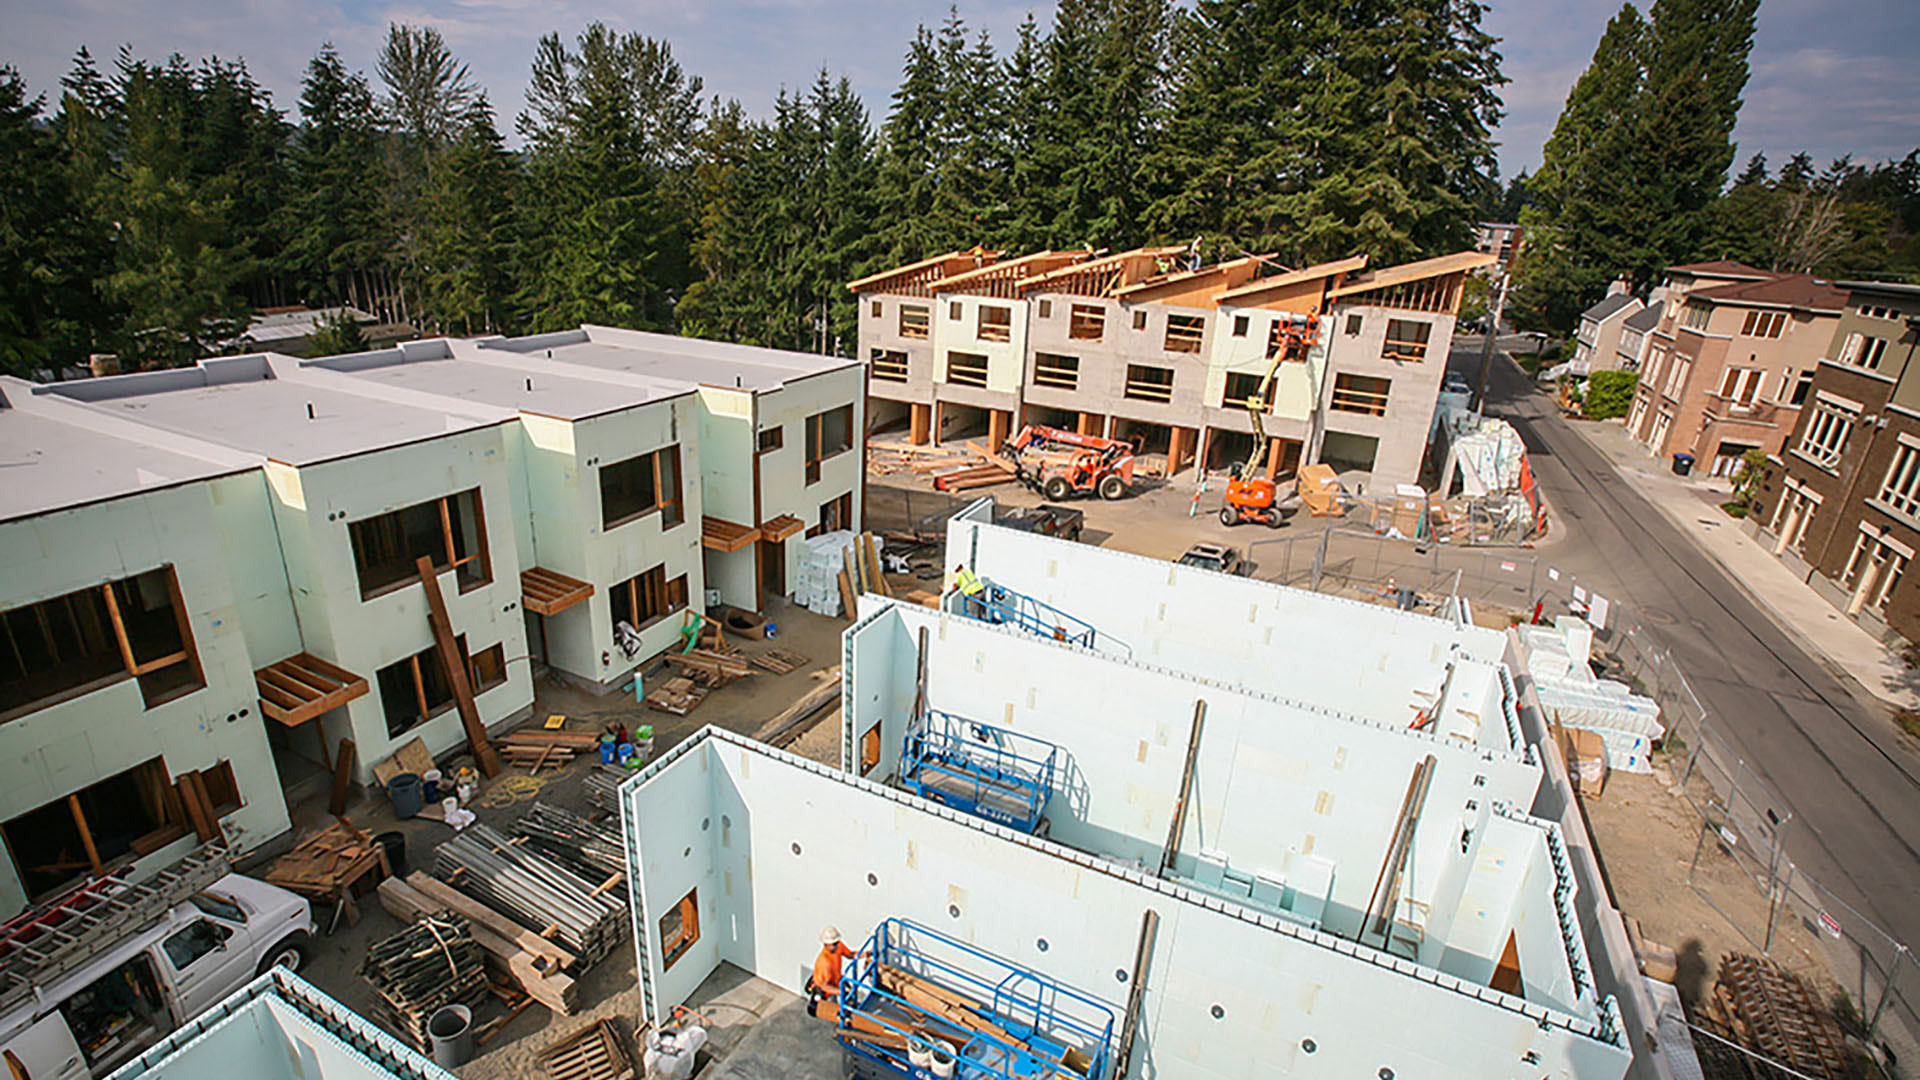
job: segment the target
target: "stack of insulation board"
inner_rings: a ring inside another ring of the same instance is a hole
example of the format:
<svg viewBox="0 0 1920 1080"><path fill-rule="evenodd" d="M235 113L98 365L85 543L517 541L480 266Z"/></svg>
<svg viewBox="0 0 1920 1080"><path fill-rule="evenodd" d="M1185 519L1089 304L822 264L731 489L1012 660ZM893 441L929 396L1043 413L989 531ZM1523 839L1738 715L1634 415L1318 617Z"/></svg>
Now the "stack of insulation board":
<svg viewBox="0 0 1920 1080"><path fill-rule="evenodd" d="M839 585L839 575L845 567L843 549L853 544L855 533L845 530L825 533L802 541L799 553L798 579L795 586L794 598L810 611L827 616L841 616L844 608Z"/></svg>
<svg viewBox="0 0 1920 1080"><path fill-rule="evenodd" d="M1664 735L1658 702L1635 693L1624 683L1595 677L1589 664L1593 628L1582 619L1562 615L1552 627L1524 625L1519 628L1528 668L1543 708L1552 722L1598 733L1606 747L1609 769L1631 772L1649 773L1652 742Z"/></svg>

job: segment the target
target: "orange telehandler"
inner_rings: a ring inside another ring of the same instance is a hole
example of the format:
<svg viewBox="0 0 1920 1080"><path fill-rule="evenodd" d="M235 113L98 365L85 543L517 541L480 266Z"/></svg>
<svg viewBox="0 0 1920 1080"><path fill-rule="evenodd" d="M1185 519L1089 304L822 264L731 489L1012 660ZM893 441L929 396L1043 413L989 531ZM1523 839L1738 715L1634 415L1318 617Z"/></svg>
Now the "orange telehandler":
<svg viewBox="0 0 1920 1080"><path fill-rule="evenodd" d="M1005 443L1001 453L1015 464L1017 479L1049 500L1060 501L1071 495L1095 495L1112 501L1126 495L1132 482L1135 459L1135 449L1130 443L1058 428L1029 424Z"/></svg>

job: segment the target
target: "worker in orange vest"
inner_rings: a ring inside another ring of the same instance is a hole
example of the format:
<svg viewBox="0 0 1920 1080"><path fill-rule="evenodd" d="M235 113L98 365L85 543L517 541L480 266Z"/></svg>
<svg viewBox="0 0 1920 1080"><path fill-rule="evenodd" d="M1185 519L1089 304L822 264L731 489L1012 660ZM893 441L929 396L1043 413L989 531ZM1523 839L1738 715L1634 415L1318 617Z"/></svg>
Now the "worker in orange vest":
<svg viewBox="0 0 1920 1080"><path fill-rule="evenodd" d="M831 1001L834 1012L829 1012L829 1017L837 1017L837 1000L839 996L843 960L854 957L855 953L844 945L837 927L830 925L823 929L820 939L821 948L814 962L813 973L806 985L808 1015L820 1016L819 1007L823 1000Z"/></svg>

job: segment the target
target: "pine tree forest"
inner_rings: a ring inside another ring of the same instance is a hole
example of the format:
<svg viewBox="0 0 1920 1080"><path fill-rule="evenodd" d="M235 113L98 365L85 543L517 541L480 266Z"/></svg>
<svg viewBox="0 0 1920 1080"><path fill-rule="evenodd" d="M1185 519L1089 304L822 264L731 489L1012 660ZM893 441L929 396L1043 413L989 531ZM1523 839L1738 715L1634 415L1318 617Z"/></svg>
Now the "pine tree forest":
<svg viewBox="0 0 1920 1080"><path fill-rule="evenodd" d="M596 24L537 42L525 102L491 102L436 29L393 25L371 73L353 70L325 43L306 66L297 102L276 102L240 60L77 55L57 94L33 96L15 70L0 66L1 371L33 376L113 352L126 369L168 367L229 350L254 311L279 306L350 306L429 335L542 332L590 322L845 355L856 337L849 280L884 267L976 245L1013 251L1194 242L1210 257L1257 251L1292 266L1364 251L1378 266L1470 247L1475 220L1521 218L1541 237L1523 279L1521 309L1557 325L1621 271L1644 285L1670 260L1725 256L1781 268L1912 273L1920 224L1920 158L1876 164L1753 161L1727 186L1756 0L1656 0L1647 19L1626 7L1575 87L1538 172L1500 185L1494 160L1504 78L1480 0L1358 0L1335 6L1245 0L1061 0L1047 26L1029 16L1011 42L994 42L954 11L904 44L898 87L876 118L846 80L825 70L780 92L767 117L710 94L665 41ZM350 323L321 335L340 349L360 340Z"/></svg>

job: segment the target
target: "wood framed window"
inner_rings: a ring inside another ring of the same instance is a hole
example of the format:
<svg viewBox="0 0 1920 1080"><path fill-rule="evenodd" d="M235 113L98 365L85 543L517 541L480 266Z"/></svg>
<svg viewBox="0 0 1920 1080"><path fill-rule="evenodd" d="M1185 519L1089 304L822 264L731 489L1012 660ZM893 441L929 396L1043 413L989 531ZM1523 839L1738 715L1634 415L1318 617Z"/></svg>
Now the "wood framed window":
<svg viewBox="0 0 1920 1080"><path fill-rule="evenodd" d="M453 707L455 702L452 686L436 647L431 647L379 669L376 680L389 735L396 737ZM498 643L477 653L468 653L465 634L456 637L456 648L467 657L469 686L475 697L507 681L503 645Z"/></svg>
<svg viewBox="0 0 1920 1080"><path fill-rule="evenodd" d="M982 305L978 310L977 337L982 341L1003 343L1011 341L1011 310L1008 306L990 305Z"/></svg>
<svg viewBox="0 0 1920 1080"><path fill-rule="evenodd" d="M1768 339L1777 339L1782 335L1788 320L1787 312L1753 310L1746 313L1741 334L1745 336Z"/></svg>
<svg viewBox="0 0 1920 1080"><path fill-rule="evenodd" d="M506 683L506 671L503 644L497 643L487 649L469 656L469 681L472 692L476 695Z"/></svg>
<svg viewBox="0 0 1920 1080"><path fill-rule="evenodd" d="M698 941L700 934L696 887L659 917L658 924L661 944L662 970L668 969Z"/></svg>
<svg viewBox="0 0 1920 1080"><path fill-rule="evenodd" d="M1101 340L1104 334L1105 310L1101 305L1077 304L1070 305L1069 338L1079 340Z"/></svg>
<svg viewBox="0 0 1920 1080"><path fill-rule="evenodd" d="M882 744L881 723L876 722L862 735L860 747L860 771L863 776L869 774L879 764Z"/></svg>
<svg viewBox="0 0 1920 1080"><path fill-rule="evenodd" d="M1033 384L1039 386L1069 390L1078 390L1079 357L1039 352L1035 352Z"/></svg>
<svg viewBox="0 0 1920 1080"><path fill-rule="evenodd" d="M769 453L782 449L784 444L784 425L779 425L760 431L757 437L757 449L759 453Z"/></svg>
<svg viewBox="0 0 1920 1080"><path fill-rule="evenodd" d="M1132 322L1132 328L1137 332L1146 330L1148 322L1148 313L1143 310L1134 312Z"/></svg>
<svg viewBox="0 0 1920 1080"><path fill-rule="evenodd" d="M955 351L948 354L947 374L946 381L957 385L985 388L988 381L988 357L981 354L968 353Z"/></svg>
<svg viewBox="0 0 1920 1080"><path fill-rule="evenodd" d="M154 757L125 771L100 780L5 822L0 828L25 892L32 898L60 890L86 874L100 875L116 864L141 857L202 829L209 840L217 830L217 817L242 805L230 762L221 761L204 770L182 774L177 784L171 778L163 757ZM183 795L192 790L195 811L190 815Z"/></svg>
<svg viewBox="0 0 1920 1080"><path fill-rule="evenodd" d="M823 462L849 450L852 444L853 406L849 404L809 416L806 421L805 481L808 485L819 481Z"/></svg>
<svg viewBox="0 0 1920 1080"><path fill-rule="evenodd" d="M879 300L873 300L870 305L870 309L871 317L877 319L882 317L883 313L883 302Z"/></svg>
<svg viewBox="0 0 1920 1080"><path fill-rule="evenodd" d="M349 528L362 599L369 600L418 580L417 559L428 557L438 573L454 569L459 590L464 593L492 581L480 490L472 489L350 523Z"/></svg>
<svg viewBox="0 0 1920 1080"><path fill-rule="evenodd" d="M206 686L174 567L167 565L137 575L0 612L0 721L9 720L133 677L138 681L145 707L149 709Z"/></svg>
<svg viewBox="0 0 1920 1080"><path fill-rule="evenodd" d="M1384 416L1387 410L1391 380L1380 378L1343 373L1336 376L1330 407L1335 410L1352 412L1375 416Z"/></svg>
<svg viewBox="0 0 1920 1080"><path fill-rule="evenodd" d="M1248 316L1242 315L1236 315L1234 319L1232 333L1233 337L1246 337L1249 329L1250 320Z"/></svg>
<svg viewBox="0 0 1920 1080"><path fill-rule="evenodd" d="M1431 332L1431 323L1411 320L1390 319L1381 354L1382 359L1406 362L1419 362L1425 360Z"/></svg>
<svg viewBox="0 0 1920 1080"><path fill-rule="evenodd" d="M1163 341L1164 350L1172 352L1196 354L1201 351L1204 335L1204 316L1169 314Z"/></svg>
<svg viewBox="0 0 1920 1080"><path fill-rule="evenodd" d="M635 521L657 510L662 514L661 528L673 528L684 521L684 503L681 490L680 449L677 444L601 467L599 473L604 531Z"/></svg>
<svg viewBox="0 0 1920 1080"><path fill-rule="evenodd" d="M1043 299L1038 302L1038 318L1045 319L1051 318L1052 312L1052 301L1048 299Z"/></svg>
<svg viewBox="0 0 1920 1080"><path fill-rule="evenodd" d="M929 338L930 309L925 305L902 304L898 313L898 335L904 338L917 339Z"/></svg>
<svg viewBox="0 0 1920 1080"><path fill-rule="evenodd" d="M964 311L963 304L959 301L951 301L949 307L949 320L955 322L962 322L964 315Z"/></svg>
<svg viewBox="0 0 1920 1080"><path fill-rule="evenodd" d="M684 574L668 580L665 565L661 564L612 587L609 591L612 624L616 629L623 621L637 630L645 629L671 614L687 608L689 582Z"/></svg>
<svg viewBox="0 0 1920 1080"><path fill-rule="evenodd" d="M811 529L807 535L813 536L828 532L850 529L854 527L852 496L849 491L821 505L819 509L817 531Z"/></svg>
<svg viewBox="0 0 1920 1080"><path fill-rule="evenodd" d="M1251 373L1229 372L1226 377L1222 405L1231 408L1264 408L1265 403L1260 402L1260 393L1263 380L1263 376Z"/></svg>
<svg viewBox="0 0 1920 1080"><path fill-rule="evenodd" d="M1127 368L1126 381L1123 396L1130 399L1162 403L1170 403L1174 377L1174 369L1150 365L1130 364Z"/></svg>
<svg viewBox="0 0 1920 1080"><path fill-rule="evenodd" d="M908 356L904 351L875 348L871 350L870 369L872 377L877 380L899 382L905 382L908 378Z"/></svg>

